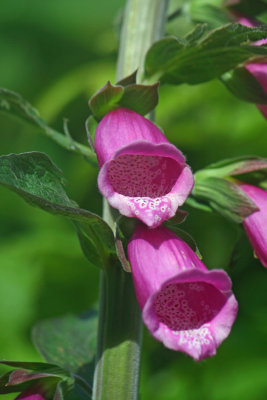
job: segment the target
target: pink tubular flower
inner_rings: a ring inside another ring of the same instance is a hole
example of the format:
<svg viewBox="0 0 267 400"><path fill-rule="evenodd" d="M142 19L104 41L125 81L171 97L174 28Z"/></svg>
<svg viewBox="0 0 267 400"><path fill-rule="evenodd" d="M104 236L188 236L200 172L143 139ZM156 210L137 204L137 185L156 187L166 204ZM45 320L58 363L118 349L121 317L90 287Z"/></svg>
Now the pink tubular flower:
<svg viewBox="0 0 267 400"><path fill-rule="evenodd" d="M265 92L267 93L267 62L266 58L260 61L254 62L250 62L245 65L246 69L252 74L262 87ZM255 27L260 24L257 20L243 16L239 15L238 20L238 22L242 25L249 27ZM257 104L258 109L259 109L265 118L267 118L267 105L265 104ZM254 42L254 45L257 46L263 45L267 43L267 38Z"/></svg>
<svg viewBox="0 0 267 400"><path fill-rule="evenodd" d="M38 391L34 390L30 387L21 393L15 400L46 400L46 397L40 392L36 392Z"/></svg>
<svg viewBox="0 0 267 400"><path fill-rule="evenodd" d="M140 224L136 229L128 245L128 255L132 271L135 289L139 304L143 311L143 321L153 336L168 348L186 353L198 361L202 359L216 354L216 350L223 340L228 336L236 316L238 307L237 302L231 290L231 282L226 272L219 270L209 271L189 246L166 227L161 227L151 230Z"/></svg>
<svg viewBox="0 0 267 400"><path fill-rule="evenodd" d="M244 219L243 224L251 244L254 249L257 256L262 264L267 268L267 191L257 187L253 185L245 184L241 184L240 187L258 207L260 211L256 211Z"/></svg>
<svg viewBox="0 0 267 400"><path fill-rule="evenodd" d="M99 189L103 196L107 198L108 202L122 214L129 217L137 217L147 225L153 228L175 215L178 207L183 204L191 191L194 183L193 175L182 154L174 145L170 144L161 131L151 122L135 112L128 109L121 108L107 114L98 125L95 136L95 147L100 168L98 179Z"/></svg>

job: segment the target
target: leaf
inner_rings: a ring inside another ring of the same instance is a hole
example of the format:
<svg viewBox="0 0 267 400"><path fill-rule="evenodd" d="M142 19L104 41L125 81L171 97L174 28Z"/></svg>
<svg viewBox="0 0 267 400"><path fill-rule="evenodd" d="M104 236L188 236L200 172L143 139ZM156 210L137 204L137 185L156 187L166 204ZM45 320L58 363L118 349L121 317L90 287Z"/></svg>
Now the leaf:
<svg viewBox="0 0 267 400"><path fill-rule="evenodd" d="M116 242L115 240L117 255L124 270L124 271L129 273L131 272L131 268L128 260L125 253L123 245L123 237L121 237L120 232L120 230L117 224L116 225Z"/></svg>
<svg viewBox="0 0 267 400"><path fill-rule="evenodd" d="M115 254L116 252L113 233L109 226L98 216L84 209L79 208L76 203L68 198L63 186L63 178L62 173L50 159L46 154L38 152L30 152L32 153L12 154L0 157L0 183L19 194L25 200L29 203L51 213L64 216L74 220L87 235L96 249L91 261L93 264L95 260L95 253L98 254L100 262L99 267L103 266L106 257L111 253Z"/></svg>
<svg viewBox="0 0 267 400"><path fill-rule="evenodd" d="M62 373L62 370L56 365L52 363L34 362L15 361L11 361L1 360L0 363L1 364L14 367L23 368L23 369L47 373Z"/></svg>
<svg viewBox="0 0 267 400"><path fill-rule="evenodd" d="M108 81L105 86L98 91L89 101L89 105L92 112L98 121L107 113L117 108L120 99L121 99L124 90L123 87L118 85L114 86Z"/></svg>
<svg viewBox="0 0 267 400"><path fill-rule="evenodd" d="M117 85L126 86L133 84L137 83L136 82L136 80L137 70L135 71L130 75L124 78L117 82Z"/></svg>
<svg viewBox="0 0 267 400"><path fill-rule="evenodd" d="M43 357L50 363L55 363L70 372L78 376L83 383L92 382L94 369L94 361L96 345L97 321L97 315L96 311L92 311L82 316L69 315L59 318L48 319L40 322L34 327L32 335L33 341L36 347Z"/></svg>
<svg viewBox="0 0 267 400"><path fill-rule="evenodd" d="M237 97L245 101L246 101L258 104L267 104L267 94L264 90L262 86L252 74L244 67L240 67L233 70L227 72L221 76L221 80L229 90L233 94Z"/></svg>
<svg viewBox="0 0 267 400"><path fill-rule="evenodd" d="M0 361L0 363L9 366L14 367L18 367L21 369L10 371L7 373L0 377L0 394L4 394L11 393L20 392L24 390L30 385L31 385L31 381L49 383L52 387L60 379L66 377L66 372L57 366L58 365L37 362L5 361ZM29 372L25 371L28 370Z"/></svg>
<svg viewBox="0 0 267 400"><path fill-rule="evenodd" d="M192 46L197 43L198 40L206 33L208 29L208 25L206 24L199 24L190 32L185 37L187 43L185 44L188 46Z"/></svg>
<svg viewBox="0 0 267 400"><path fill-rule="evenodd" d="M145 115L155 108L158 102L158 88L159 82L152 85L144 85L132 83L126 86L116 85L112 85L109 81L103 88L102 88L90 99L89 104L92 112L97 120L100 120L107 113L120 107L126 107L142 115ZM123 83L133 80L134 75L124 79Z"/></svg>
<svg viewBox="0 0 267 400"><path fill-rule="evenodd" d="M220 7L217 7L211 4L207 4L199 1L200 0L190 0L189 7L185 8L187 11L187 15L192 21L200 23L207 23L210 27L215 28L228 23L231 22L230 14L225 11Z"/></svg>
<svg viewBox="0 0 267 400"><path fill-rule="evenodd" d="M33 372L28 372L22 369L18 369L13 371L12 371L9 378L8 385L15 385L30 381L44 379L42 378L47 378L60 379L62 378L62 374L53 374L49 373L39 372L31 373Z"/></svg>
<svg viewBox="0 0 267 400"><path fill-rule="evenodd" d="M261 26L253 28L249 28L238 24L229 24L214 30L191 46L182 45L178 38L170 37L162 39L154 44L149 50L146 56L145 65L145 71L147 78L154 77L164 83L180 84L184 82L194 84L207 81L219 77L226 72L236 67L237 65L258 54L267 55L267 50L266 46L256 46L248 44L248 41L255 41L263 38L267 36L267 26Z"/></svg>
<svg viewBox="0 0 267 400"><path fill-rule="evenodd" d="M238 185L225 179L210 177L208 178L196 179L194 188L192 192L193 196L207 201L210 207L235 223L241 223L245 217L258 210L257 206L255 204Z"/></svg>
<svg viewBox="0 0 267 400"><path fill-rule="evenodd" d="M119 103L120 106L128 108L142 115L145 115L155 108L158 103L158 90L159 82L154 83L156 84L150 85L143 85L135 84L127 86L124 91L123 95Z"/></svg>
<svg viewBox="0 0 267 400"><path fill-rule="evenodd" d="M205 168L195 173L195 179L197 180L201 178L209 177L213 176L218 178L219 177L235 176L249 173L251 174L255 172L262 172L264 178L267 178L267 158L265 158L254 156L242 156L229 159L225 159L209 165Z"/></svg>
<svg viewBox="0 0 267 400"><path fill-rule="evenodd" d="M85 123L86 131L87 133L88 141L93 151L95 151L94 146L94 142L95 132L98 124L94 117L92 115L88 117Z"/></svg>
<svg viewBox="0 0 267 400"><path fill-rule="evenodd" d="M38 111L20 95L12 91L6 89L0 88L0 111L13 117L17 117L23 122L29 123L34 126L38 128L49 137L63 147L68 150L75 152L82 155L89 161L93 164L97 165L96 161L96 157L94 153L87 147L70 139L62 134L56 131L47 125L42 119L39 115Z"/></svg>

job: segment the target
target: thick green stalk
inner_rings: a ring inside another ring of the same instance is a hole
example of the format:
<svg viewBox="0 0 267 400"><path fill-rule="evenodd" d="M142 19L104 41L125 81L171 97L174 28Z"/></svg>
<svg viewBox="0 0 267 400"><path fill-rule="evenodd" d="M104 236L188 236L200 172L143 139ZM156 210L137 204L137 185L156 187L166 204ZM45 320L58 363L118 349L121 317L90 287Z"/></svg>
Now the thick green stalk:
<svg viewBox="0 0 267 400"><path fill-rule="evenodd" d="M138 400L138 393L142 330L141 312L136 299L131 275L123 270L117 260L109 259L105 269L101 274L101 280L99 314L98 341L93 390L93 400ZM138 81L142 78L144 57L146 52L153 42L162 36L165 22L168 0L128 0L125 10L122 30L117 73L118 80L130 74L138 68ZM114 219L109 206L104 199L104 209L103 216L114 231Z"/></svg>

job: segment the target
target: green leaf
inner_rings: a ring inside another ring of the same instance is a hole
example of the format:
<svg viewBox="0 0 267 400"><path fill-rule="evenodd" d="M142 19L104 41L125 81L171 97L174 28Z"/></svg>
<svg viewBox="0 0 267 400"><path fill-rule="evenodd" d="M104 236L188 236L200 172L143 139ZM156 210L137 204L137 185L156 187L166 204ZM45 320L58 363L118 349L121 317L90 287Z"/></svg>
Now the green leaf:
<svg viewBox="0 0 267 400"><path fill-rule="evenodd" d="M90 99L89 104L92 112L97 120L99 120L107 113L120 107L128 108L142 115L145 115L155 108L158 102L158 82L152 85L144 85L132 83L126 86L112 85L108 81L107 84L101 89ZM134 75L124 79L123 83L131 81Z"/></svg>
<svg viewBox="0 0 267 400"><path fill-rule="evenodd" d="M252 74L244 67L240 67L233 70L227 72L220 78L221 80L229 90L233 94L237 97L243 100L254 103L259 104L267 104L267 94L264 90L262 86Z"/></svg>
<svg viewBox="0 0 267 400"><path fill-rule="evenodd" d="M97 323L97 315L96 311L91 311L85 315L79 316L69 315L59 318L50 319L39 322L34 328L32 333L33 341L36 347L45 359L50 363L55 363L73 374L78 383L89 391L92 389L85 382L92 382L94 369L94 361L96 345Z"/></svg>
<svg viewBox="0 0 267 400"><path fill-rule="evenodd" d="M267 158L258 157L254 156L241 156L229 159L225 159L209 165L205 168L196 172L195 177L196 181L201 178L216 177L221 177L234 176L241 175L258 171L262 171L266 178L267 168Z"/></svg>
<svg viewBox="0 0 267 400"><path fill-rule="evenodd" d="M72 140L66 136L61 133L56 131L47 125L42 119L39 115L37 110L29 103L18 94L12 91L6 89L0 88L0 111L13 117L19 118L23 123L29 123L37 128L53 140L66 149L77 153L84 156L87 160L91 162L92 164L97 165L96 158L95 154L87 147L83 145Z"/></svg>
<svg viewBox="0 0 267 400"><path fill-rule="evenodd" d="M208 203L202 200L198 199L197 199L191 196L189 196L186 201L186 204L193 208L199 209L199 210L207 212L213 212L212 208L207 204Z"/></svg>
<svg viewBox="0 0 267 400"><path fill-rule="evenodd" d="M210 27L215 28L228 23L232 21L228 13L221 8L215 6L211 4L207 4L199 1L200 0L191 0L188 7L186 8L188 16L192 21L200 23L207 23Z"/></svg>
<svg viewBox="0 0 267 400"><path fill-rule="evenodd" d="M196 44L202 36L206 33L208 29L208 25L206 24L198 24L194 29L185 36L186 42L186 46L192 46Z"/></svg>
<svg viewBox="0 0 267 400"><path fill-rule="evenodd" d="M158 103L158 90L159 82L152 85L143 85L135 84L127 86L124 91L123 95L119 103L120 106L128 108L142 115L145 115L155 108Z"/></svg>
<svg viewBox="0 0 267 400"><path fill-rule="evenodd" d="M0 363L1 364L13 367L16 367L28 370L40 372L58 374L62 374L62 370L56 365L52 363L34 362L15 361L11 361L1 360Z"/></svg>
<svg viewBox="0 0 267 400"><path fill-rule="evenodd" d="M117 82L117 86L118 85L124 86L124 87L129 85L137 83L136 82L136 80L137 70L135 71L130 75L124 78Z"/></svg>
<svg viewBox="0 0 267 400"><path fill-rule="evenodd" d="M4 394L11 393L20 392L26 389L33 382L43 382L47 385L51 385L51 387L55 385L59 379L65 379L66 375L66 371L63 370L56 365L52 364L42 363L38 362L34 362L0 361L0 363L12 367L17 367L21 369L12 370L0 377L0 394Z"/></svg>
<svg viewBox="0 0 267 400"><path fill-rule="evenodd" d="M195 185L192 194L197 198L207 201L210 207L235 223L241 223L245 217L258 210L257 206L255 204L238 185L225 179L211 177L207 178L203 177L199 177L195 181Z"/></svg>
<svg viewBox="0 0 267 400"><path fill-rule="evenodd" d="M75 202L69 199L63 186L63 178L62 173L50 159L46 154L37 152L30 152L32 153L12 154L0 157L0 184L4 185L18 194L29 203L53 214L61 215L69 218L75 221L90 239L94 247L94 251L91 262L94 263L95 259L95 254L97 254L100 261L97 266L102 267L106 258L111 253L115 254L116 252L113 233L109 226L98 216L84 209L79 208Z"/></svg>
<svg viewBox="0 0 267 400"><path fill-rule="evenodd" d="M88 141L93 151L94 151L94 144L95 132L98 124L95 118L92 115L88 117L85 123L86 130L87 132Z"/></svg>
<svg viewBox="0 0 267 400"><path fill-rule="evenodd" d="M114 86L108 81L103 88L102 88L90 99L89 104L91 110L98 121L107 113L117 108L119 101L122 97L124 91L123 87L118 85Z"/></svg>
<svg viewBox="0 0 267 400"><path fill-rule="evenodd" d="M238 24L230 24L214 30L193 45L183 45L178 38L171 37L165 38L155 43L149 50L146 56L145 65L145 71L148 78L153 77L164 83L180 84L185 82L190 84L194 84L207 81L219 77L226 72L234 68L239 64L249 59L255 55L267 55L267 50L266 46L256 46L248 44L249 41L255 41L263 38L267 36L267 26L261 26L253 28L249 28Z"/></svg>

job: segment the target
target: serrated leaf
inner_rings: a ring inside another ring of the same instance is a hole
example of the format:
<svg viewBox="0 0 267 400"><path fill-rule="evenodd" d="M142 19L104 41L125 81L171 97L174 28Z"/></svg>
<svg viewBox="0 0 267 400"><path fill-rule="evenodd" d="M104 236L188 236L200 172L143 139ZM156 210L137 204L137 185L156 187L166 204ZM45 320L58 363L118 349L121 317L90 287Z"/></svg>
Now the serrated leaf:
<svg viewBox="0 0 267 400"><path fill-rule="evenodd" d="M35 346L46 360L51 363L55 363L68 371L85 379L87 382L93 379L94 363L95 350L96 346L97 322L97 314L94 310L82 316L67 315L63 317L45 320L40 322L34 327L32 336Z"/></svg>
<svg viewBox="0 0 267 400"><path fill-rule="evenodd" d="M63 134L59 132L48 126L45 122L39 115L38 111L28 102L20 95L12 91L0 87L0 111L13 117L19 118L23 122L29 123L36 127L44 133L53 140L66 149L72 151L76 152L82 155L89 161L96 166L96 157L94 153L87 147L70 139Z"/></svg>
<svg viewBox="0 0 267 400"><path fill-rule="evenodd" d="M198 24L194 29L185 36L186 42L186 46L192 46L197 43L202 36L206 33L208 29L208 25L206 24Z"/></svg>
<svg viewBox="0 0 267 400"><path fill-rule="evenodd" d="M187 47L182 45L176 38L172 37L165 38L155 43L149 50L146 56L145 65L146 77L154 76L158 80L164 83L180 84L185 82L190 84L194 84L207 81L219 77L226 72L234 68L239 64L258 54L267 55L267 48L264 46L256 46L248 44L249 40L251 42L267 37L267 26L261 26L254 28L250 28L237 24L230 24L214 30L191 46Z"/></svg>
<svg viewBox="0 0 267 400"><path fill-rule="evenodd" d="M69 199L63 186L63 178L62 173L50 159L46 154L37 152L30 152L32 153L12 154L0 157L0 183L19 194L22 198L31 204L51 213L65 216L77 222L90 238L101 261L100 265L96 265L101 267L105 259L109 253L116 253L113 233L109 226L98 216L84 209L79 208L75 202ZM95 259L94 256L91 261L93 263Z"/></svg>
<svg viewBox="0 0 267 400"><path fill-rule="evenodd" d="M193 196L207 201L210 207L235 223L240 223L245 218L258 209L255 203L246 195L244 191L240 189L238 185L225 179L210 177L208 178L196 179L194 188L192 192Z"/></svg>
<svg viewBox="0 0 267 400"><path fill-rule="evenodd" d="M233 94L237 97L245 101L246 101L258 104L267 104L267 94L263 88L254 76L244 67L239 67L226 73L220 78L221 80L229 90Z"/></svg>
<svg viewBox="0 0 267 400"><path fill-rule="evenodd" d="M118 85L112 85L109 80L103 88L102 88L90 99L89 104L91 110L98 121L107 113L117 108L119 101L122 97L124 90L122 86Z"/></svg>

